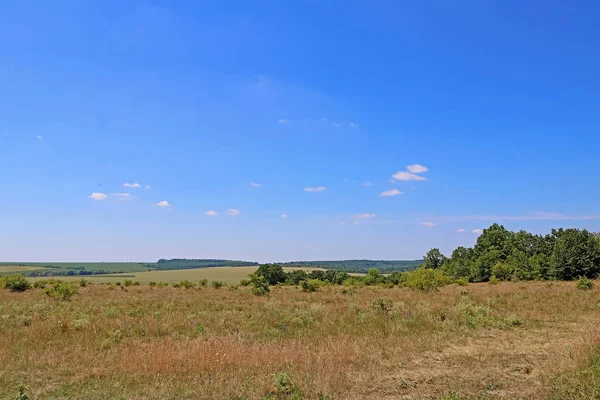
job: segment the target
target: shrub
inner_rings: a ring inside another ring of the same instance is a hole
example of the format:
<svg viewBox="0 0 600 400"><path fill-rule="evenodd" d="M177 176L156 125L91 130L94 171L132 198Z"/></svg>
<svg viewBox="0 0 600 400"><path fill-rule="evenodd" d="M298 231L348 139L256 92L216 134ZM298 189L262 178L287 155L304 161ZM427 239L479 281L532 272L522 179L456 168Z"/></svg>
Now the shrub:
<svg viewBox="0 0 600 400"><path fill-rule="evenodd" d="M302 399L302 395L298 387L293 383L293 379L290 373L284 372L279 372L275 378L274 391L278 398L282 398L298 400Z"/></svg>
<svg viewBox="0 0 600 400"><path fill-rule="evenodd" d="M391 312L393 308L393 304L391 300L382 298L378 298L373 302L372 307L377 313L386 315L387 314Z"/></svg>
<svg viewBox="0 0 600 400"><path fill-rule="evenodd" d="M134 283L133 281L133 286L140 286L140 282L139 281L135 281Z"/></svg>
<svg viewBox="0 0 600 400"><path fill-rule="evenodd" d="M251 282L249 279L242 279L240 282L240 286L245 286L243 287L250 286Z"/></svg>
<svg viewBox="0 0 600 400"><path fill-rule="evenodd" d="M464 277L462 277L458 279L454 282L459 286L466 286L468 283L468 279Z"/></svg>
<svg viewBox="0 0 600 400"><path fill-rule="evenodd" d="M492 285L496 285L500 283L500 279L499 279L494 275L493 275L489 278L488 283Z"/></svg>
<svg viewBox="0 0 600 400"><path fill-rule="evenodd" d="M132 285L133 285L133 281L131 280L127 280L129 279L125 280L124 281L124 286L128 287Z"/></svg>
<svg viewBox="0 0 600 400"><path fill-rule="evenodd" d="M301 290L304 292L314 292L318 290L321 285L321 281L313 279L308 279L310 280L303 280L300 282Z"/></svg>
<svg viewBox="0 0 600 400"><path fill-rule="evenodd" d="M213 281L215 280L211 281L211 286L215 289L219 289L224 286L226 286L226 283L222 281Z"/></svg>
<svg viewBox="0 0 600 400"><path fill-rule="evenodd" d="M180 282L180 286L185 288L187 289L194 288L195 286L195 284L188 280L184 280Z"/></svg>
<svg viewBox="0 0 600 400"><path fill-rule="evenodd" d="M31 283L25 278L19 274L13 275L6 275L0 278L0 287L11 290L13 292L22 292L27 290L31 288Z"/></svg>
<svg viewBox="0 0 600 400"><path fill-rule="evenodd" d="M251 292L256 295L261 296L265 295L270 292L269 285L267 281L263 276L255 274L250 274L250 283L253 287Z"/></svg>
<svg viewBox="0 0 600 400"><path fill-rule="evenodd" d="M157 285L157 283L153 281L151 281L150 283L149 281L149 286L152 287L156 287Z"/></svg>
<svg viewBox="0 0 600 400"><path fill-rule="evenodd" d="M208 280L206 279L201 279L199 282L199 286L202 287L206 287L208 284Z"/></svg>
<svg viewBox="0 0 600 400"><path fill-rule="evenodd" d="M71 299L73 295L77 294L77 289L73 285L66 283L56 283L52 285L52 287L44 290L44 293L51 297L62 300L67 301Z"/></svg>
<svg viewBox="0 0 600 400"><path fill-rule="evenodd" d="M590 290L592 289L594 285L593 281L585 277L581 276L577 281L576 285L577 289L584 290Z"/></svg>
<svg viewBox="0 0 600 400"><path fill-rule="evenodd" d="M436 290L440 287L450 283L451 279L438 269L429 269L421 267L408 273L404 282L405 286L415 290L425 291Z"/></svg>
<svg viewBox="0 0 600 400"><path fill-rule="evenodd" d="M80 287L86 287L88 286L88 282L83 277L79 282Z"/></svg>

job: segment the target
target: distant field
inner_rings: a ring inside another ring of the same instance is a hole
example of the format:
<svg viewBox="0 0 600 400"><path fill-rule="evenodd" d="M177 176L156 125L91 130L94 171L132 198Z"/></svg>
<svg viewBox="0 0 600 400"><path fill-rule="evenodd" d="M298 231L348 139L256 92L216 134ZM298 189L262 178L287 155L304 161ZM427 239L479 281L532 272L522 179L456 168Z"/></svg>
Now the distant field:
<svg viewBox="0 0 600 400"><path fill-rule="evenodd" d="M0 269L4 266L14 266L16 265L30 267L36 267L34 269L40 269L46 266L53 266L62 269L71 269L79 267L83 267L89 270L124 271L125 272L139 272L148 270L147 266L148 264L152 265L155 263L148 263L144 262L140 263L136 262L70 262L66 263L62 262L5 262L0 264Z"/></svg>
<svg viewBox="0 0 600 400"><path fill-rule="evenodd" d="M30 266L8 265L0 264L0 274L3 273L14 273L12 272L18 273L27 271L38 270L42 269L44 268Z"/></svg>
<svg viewBox="0 0 600 400"><path fill-rule="evenodd" d="M91 282L102 283L118 282L127 279L138 281L143 284L147 284L152 281L157 282L178 282L183 280L196 281L203 279L219 281L223 281L229 284L235 284L248 277L248 275L255 272L258 267L213 267L209 268L159 271L150 271L121 274L116 274L107 276L103 275L85 276L82 277ZM56 278L66 280L80 280L82 276L65 276ZM286 272L298 269L302 269L308 271L317 270L321 268L283 268ZM42 277L32 278L33 280L45 278Z"/></svg>

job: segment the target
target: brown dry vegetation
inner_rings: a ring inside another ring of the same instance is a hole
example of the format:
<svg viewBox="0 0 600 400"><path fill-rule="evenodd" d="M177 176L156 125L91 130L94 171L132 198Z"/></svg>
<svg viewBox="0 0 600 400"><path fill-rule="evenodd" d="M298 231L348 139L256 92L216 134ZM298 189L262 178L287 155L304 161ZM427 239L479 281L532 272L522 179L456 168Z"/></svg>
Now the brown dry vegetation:
<svg viewBox="0 0 600 400"><path fill-rule="evenodd" d="M193 289L133 287L123 290L99 284L81 288L71 302L50 299L38 289L20 294L0 289L0 398L14 399L21 383L31 399L73 398L78 399L243 399L258 399L277 390L273 385L277 372L288 372L305 398L318 398L319 393L338 399L457 398L595 398L597 389L589 357L600 344L600 290L579 291L572 282L526 283L451 285L434 292L415 292L405 288L358 288L343 295L341 287L326 287L315 293L304 293L293 287L274 288L268 297L253 296L247 288Z"/></svg>

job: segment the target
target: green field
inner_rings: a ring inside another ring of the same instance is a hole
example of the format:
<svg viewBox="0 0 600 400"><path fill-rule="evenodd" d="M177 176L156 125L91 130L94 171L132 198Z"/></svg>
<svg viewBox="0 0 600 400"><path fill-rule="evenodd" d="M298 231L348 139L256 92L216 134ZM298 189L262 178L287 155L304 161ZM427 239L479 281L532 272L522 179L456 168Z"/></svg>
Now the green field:
<svg viewBox="0 0 600 400"><path fill-rule="evenodd" d="M102 270L120 272L120 271L127 272L139 272L148 270L147 266L148 264L152 265L155 263L139 262L0 262L0 269L4 266L18 266L33 267L30 269L42 269L47 266L57 267L57 269L66 270L79 267L83 267L88 270Z"/></svg>
<svg viewBox="0 0 600 400"><path fill-rule="evenodd" d="M30 271L43 269L43 268L31 266L16 265L10 264L0 264L0 274L5 273L21 273Z"/></svg>
<svg viewBox="0 0 600 400"><path fill-rule="evenodd" d="M92 283L100 283L121 282L126 279L138 281L142 284L147 284L150 282L179 282L183 280L198 281L202 279L206 279L210 281L223 281L229 284L235 284L248 277L248 275L255 272L258 267L211 267L209 268L194 269L159 271L150 271L120 274L106 275L76 276L61 276L56 278L67 281L77 281L83 278ZM319 268L283 268L286 272L298 269L311 270L319 270ZM47 277L29 278L33 280L43 279L47 279Z"/></svg>

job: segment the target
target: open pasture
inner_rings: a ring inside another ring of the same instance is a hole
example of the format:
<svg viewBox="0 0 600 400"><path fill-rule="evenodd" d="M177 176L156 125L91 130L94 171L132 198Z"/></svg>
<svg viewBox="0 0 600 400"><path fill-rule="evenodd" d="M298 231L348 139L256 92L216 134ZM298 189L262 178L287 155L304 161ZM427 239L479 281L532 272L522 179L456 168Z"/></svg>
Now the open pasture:
<svg viewBox="0 0 600 400"><path fill-rule="evenodd" d="M438 291L418 292L405 288L329 286L312 293L302 292L296 287L273 287L267 296L254 296L248 288L194 289L136 286L122 289L99 284L81 288L70 302L51 299L38 288L19 294L0 289L0 398L15 399L19 384L31 399L115 399L399 399L580 399L597 398L600 393L600 289L577 290L574 282L512 282L497 284L446 285Z"/></svg>

